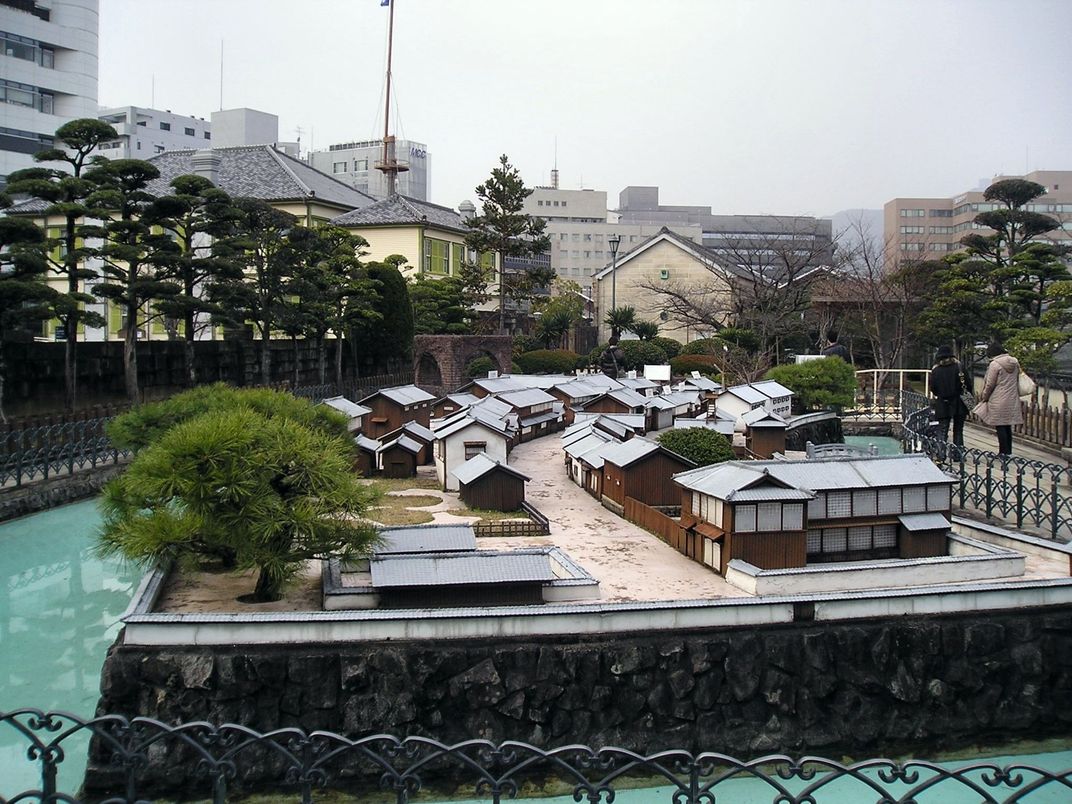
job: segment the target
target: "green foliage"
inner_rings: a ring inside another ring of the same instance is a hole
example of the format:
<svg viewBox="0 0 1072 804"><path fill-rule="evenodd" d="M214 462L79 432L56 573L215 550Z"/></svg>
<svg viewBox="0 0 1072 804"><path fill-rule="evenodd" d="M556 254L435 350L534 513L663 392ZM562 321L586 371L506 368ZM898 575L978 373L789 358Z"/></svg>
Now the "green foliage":
<svg viewBox="0 0 1072 804"><path fill-rule="evenodd" d="M138 454L125 473L105 487L102 502L104 520L99 543L100 551L149 564L175 559L222 558L241 569L258 568L259 576L252 598L260 602L279 599L284 585L307 560L333 555L347 560L367 551L377 536L374 527L354 521L366 510L373 493L356 480L345 441L284 416L268 416L248 406L209 411L169 428Z"/></svg>
<svg viewBox="0 0 1072 804"><path fill-rule="evenodd" d="M683 355L711 355L723 353L723 347L727 344L718 338L699 338L684 345L679 352Z"/></svg>
<svg viewBox="0 0 1072 804"><path fill-rule="evenodd" d="M581 358L572 351L560 349L541 349L528 352L517 356L515 361L523 373L532 374L548 374L571 373L577 366Z"/></svg>
<svg viewBox="0 0 1072 804"><path fill-rule="evenodd" d="M477 313L467 304L464 283L457 277L432 278L426 275L419 275L409 283L408 289L413 311L415 334L471 334Z"/></svg>
<svg viewBox="0 0 1072 804"><path fill-rule="evenodd" d="M856 383L855 371L851 365L836 356L794 364L786 364L772 368L766 375L768 379L773 379L793 391L798 402L807 410L850 407L855 399Z"/></svg>
<svg viewBox="0 0 1072 804"><path fill-rule="evenodd" d="M630 331L636 321L636 309L630 306L618 307L608 311L603 322L612 329L611 337L615 339L620 339L621 333L625 331Z"/></svg>
<svg viewBox="0 0 1072 804"><path fill-rule="evenodd" d="M651 339L652 343L660 347L666 355L669 360L681 354L682 345L679 341L670 338L658 336Z"/></svg>
<svg viewBox="0 0 1072 804"><path fill-rule="evenodd" d="M729 349L736 348L745 352L752 353L759 349L760 343L758 336L752 330L732 327L724 327L716 336L694 340L682 347L681 354L696 354L723 355Z"/></svg>
<svg viewBox="0 0 1072 804"><path fill-rule="evenodd" d="M701 354L683 354L670 360L670 364L673 375L688 375L695 370L703 375L716 380L720 380L720 369L714 356Z"/></svg>
<svg viewBox="0 0 1072 804"><path fill-rule="evenodd" d="M513 337L512 352L515 357L527 352L542 348L542 342L536 337L524 334L520 334Z"/></svg>
<svg viewBox="0 0 1072 804"><path fill-rule="evenodd" d="M735 457L732 444L728 438L712 429L697 427L668 430L658 437L658 443L667 449L693 462L698 466L705 466L731 460Z"/></svg>
<svg viewBox="0 0 1072 804"><path fill-rule="evenodd" d="M642 341L652 341L658 336L659 326L657 322L651 321L635 320L631 327L631 331Z"/></svg>
<svg viewBox="0 0 1072 804"><path fill-rule="evenodd" d="M523 212L524 201L533 191L525 186L519 171L510 164L508 156L502 155L488 179L474 190L481 203L481 212L466 221L469 230L465 245L479 253L492 252L499 256L499 266L508 257L524 257L545 253L550 247L550 239L544 232L546 221ZM500 298L509 298L518 303L533 298L536 289L550 285L555 275L551 268L522 271L501 271L502 289Z"/></svg>
<svg viewBox="0 0 1072 804"><path fill-rule="evenodd" d="M649 341L627 340L619 343L620 348L624 354L623 369L628 370L634 370L641 371L645 365L661 365L667 363L666 354L659 346Z"/></svg>
<svg viewBox="0 0 1072 804"><path fill-rule="evenodd" d="M516 361L511 363L510 369L511 373L516 374L524 373L519 365Z"/></svg>
<svg viewBox="0 0 1072 804"><path fill-rule="evenodd" d="M468 378L474 378L487 377L489 372L497 370L496 365L490 357L486 356L480 356L470 361L465 368L465 376Z"/></svg>
<svg viewBox="0 0 1072 804"><path fill-rule="evenodd" d="M376 285L377 294L372 303L371 314L360 319L348 321L347 339L354 354L354 366L358 364L358 349L378 368L407 363L412 359L413 337L416 331L414 306L410 293L410 287L398 266L405 264L405 259L388 257L384 262L372 262L366 265L367 278Z"/></svg>
<svg viewBox="0 0 1072 804"><path fill-rule="evenodd" d="M261 388L237 389L222 383L198 387L171 397L163 401L139 406L112 419L106 427L107 436L117 448L138 452L158 440L172 427L207 413L230 410L239 407L247 408L265 417L286 419L347 443L349 437L346 416L324 405L316 405L287 393Z"/></svg>

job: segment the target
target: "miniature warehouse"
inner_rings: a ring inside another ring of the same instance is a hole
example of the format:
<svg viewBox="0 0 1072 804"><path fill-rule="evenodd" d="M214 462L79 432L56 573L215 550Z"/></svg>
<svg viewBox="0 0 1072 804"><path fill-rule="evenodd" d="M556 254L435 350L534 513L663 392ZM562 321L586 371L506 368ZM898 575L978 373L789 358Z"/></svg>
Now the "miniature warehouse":
<svg viewBox="0 0 1072 804"><path fill-rule="evenodd" d="M363 474L419 482L410 493L436 496L431 523L385 527L371 556L357 561L326 560L309 565L304 596L257 608L223 596L176 594L176 573L163 566L144 577L103 669L99 711L172 720L235 721L262 730L291 726L350 734L427 734L446 741L478 737L553 745L564 742L644 748L699 746L733 753L885 751L978 743L991 737L1067 735L1072 716L1072 548L965 516L953 507L952 479L922 455L880 456L849 450L821 457L785 448L793 391L773 382L725 388L699 375L671 382L638 377L491 374L438 398L415 386L383 389L365 399L324 401L348 415ZM703 467L657 443L658 432L682 427L705 427L732 441L736 459ZM181 750L161 761L159 790L180 790L195 766ZM106 788L114 773L99 751L87 774L87 791ZM489 526L478 512L498 509L523 517Z"/></svg>

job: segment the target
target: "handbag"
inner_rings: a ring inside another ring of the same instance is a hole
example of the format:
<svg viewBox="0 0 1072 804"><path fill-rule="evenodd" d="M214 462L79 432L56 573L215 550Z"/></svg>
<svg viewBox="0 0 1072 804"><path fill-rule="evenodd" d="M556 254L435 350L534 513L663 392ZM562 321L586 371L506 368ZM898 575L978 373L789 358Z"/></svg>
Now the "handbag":
<svg viewBox="0 0 1072 804"><path fill-rule="evenodd" d="M981 401L972 408L971 413L985 424L990 424L989 403L986 401Z"/></svg>
<svg viewBox="0 0 1072 804"><path fill-rule="evenodd" d="M1018 397L1033 397L1037 388L1036 384L1032 378L1025 372L1021 370L1018 376Z"/></svg>

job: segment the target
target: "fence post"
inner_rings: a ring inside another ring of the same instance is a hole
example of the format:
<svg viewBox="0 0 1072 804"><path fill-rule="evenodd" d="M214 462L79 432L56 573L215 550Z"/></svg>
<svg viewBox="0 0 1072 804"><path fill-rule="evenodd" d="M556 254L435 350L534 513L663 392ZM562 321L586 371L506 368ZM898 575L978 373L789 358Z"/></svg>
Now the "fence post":
<svg viewBox="0 0 1072 804"><path fill-rule="evenodd" d="M1018 465L1016 475L1017 479L1016 486L1016 523L1018 528L1023 527L1023 467Z"/></svg>
<svg viewBox="0 0 1072 804"><path fill-rule="evenodd" d="M51 461L51 429L47 425L44 429L44 479L47 480L49 476L49 472Z"/></svg>
<svg viewBox="0 0 1072 804"><path fill-rule="evenodd" d="M1055 474L1051 473L1051 491L1050 495L1051 511L1051 538L1057 540L1059 505L1058 480Z"/></svg>
<svg viewBox="0 0 1072 804"><path fill-rule="evenodd" d="M24 435L24 430L18 429L16 439L17 456L16 465L16 487L22 486L23 468L23 463L25 458Z"/></svg>
<svg viewBox="0 0 1072 804"><path fill-rule="evenodd" d="M992 494L992 461L987 458L986 467L985 486L986 490L985 499L985 512L988 519L992 517L992 509L993 505Z"/></svg>

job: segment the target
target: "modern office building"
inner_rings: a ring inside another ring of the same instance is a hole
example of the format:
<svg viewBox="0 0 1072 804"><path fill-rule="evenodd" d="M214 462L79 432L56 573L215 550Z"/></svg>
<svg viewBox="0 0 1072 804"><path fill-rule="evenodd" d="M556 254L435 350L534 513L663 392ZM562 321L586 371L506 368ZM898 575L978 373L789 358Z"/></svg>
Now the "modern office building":
<svg viewBox="0 0 1072 804"><path fill-rule="evenodd" d="M524 213L547 220L545 231L551 238L550 259L558 277L578 283L587 296L592 297L594 274L603 269L611 259L609 237L615 234L620 237L619 253L623 253L661 230L662 226L645 223L625 224L614 222L613 215L608 214L606 192L586 189L572 190L555 187L536 187L525 203ZM698 242L702 230L697 226L677 225L669 227L675 232Z"/></svg>
<svg viewBox="0 0 1072 804"><path fill-rule="evenodd" d="M0 111L0 187L11 172L34 165L32 154L53 146L53 134L58 127L73 119L97 116L99 0L0 0Z"/></svg>
<svg viewBox="0 0 1072 804"><path fill-rule="evenodd" d="M939 259L947 254L961 249L960 239L974 230L987 234L993 231L974 222L976 215L999 208L999 204L986 201L983 187L945 198L895 198L884 205L883 223L888 259L892 261ZM1034 171L1021 176L995 176L991 183L1004 179L1019 178L1038 183L1046 188L1046 194L1027 206L1027 210L1049 215L1061 222L1061 228L1045 236L1057 242L1072 243L1072 171Z"/></svg>
<svg viewBox="0 0 1072 804"><path fill-rule="evenodd" d="M383 160L383 140L367 140L330 145L326 150L311 151L307 159L313 167L351 185L356 189L377 198L383 199L387 197L387 183L385 174L375 167ZM430 183L430 153L426 144L399 138L395 144L396 159L404 169L397 173L396 186L397 194L416 200L427 201L429 197Z"/></svg>
<svg viewBox="0 0 1072 804"><path fill-rule="evenodd" d="M666 226L677 231L676 227L699 227L702 233L699 242L709 250L729 261L750 266L760 266L767 260L783 262L786 257L799 261L799 268L830 265L833 260L832 222L828 219L804 216L764 215L714 215L709 206L672 206L659 204L659 188L651 186L628 186L620 192L617 213L619 224L645 225Z"/></svg>
<svg viewBox="0 0 1072 804"><path fill-rule="evenodd" d="M100 109L97 116L114 127L119 135L116 139L102 144L101 154L111 159L126 158L147 159L165 151L242 147L253 145L272 145L297 158L297 144L278 142L278 116L247 108L220 110L211 114L210 119L175 114L170 111L131 106Z"/></svg>

